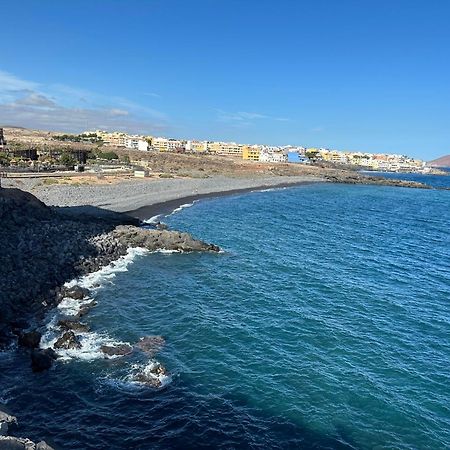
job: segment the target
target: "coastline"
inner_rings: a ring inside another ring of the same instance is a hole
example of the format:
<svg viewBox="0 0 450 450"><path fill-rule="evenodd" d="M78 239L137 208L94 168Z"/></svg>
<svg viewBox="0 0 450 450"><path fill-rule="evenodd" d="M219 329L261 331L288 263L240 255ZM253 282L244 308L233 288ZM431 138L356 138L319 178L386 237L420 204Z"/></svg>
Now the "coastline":
<svg viewBox="0 0 450 450"><path fill-rule="evenodd" d="M13 323L20 314L32 318L57 305L61 300L60 293L62 285L74 277L93 272L123 256L129 248L142 246L152 251L160 249L187 251L219 251L218 247L195 240L185 233L160 229L147 230L141 227L143 221L169 214L184 204L190 204L201 199L216 198L267 189L276 189L321 183L354 184L367 184L432 189L432 187L416 182L342 174L332 177L327 173L323 177L303 176L282 176L242 178L210 177L205 179L129 180L110 185L82 186L65 185L52 187L31 185L20 190L10 181L10 186L0 190L1 215L5 217L4 230L0 233L6 252L10 251L16 261L5 260L3 265L4 279L1 297L6 299L7 292L21 300L15 305L8 300L4 320L0 321L0 344L6 341L11 329L7 322ZM35 257L40 260L40 269L28 263ZM23 271L19 273L13 270L14 265L26 267L29 272ZM27 223L23 222L24 212L29 218ZM104 202L105 197L110 199L109 203ZM14 248L26 250L14 252Z"/></svg>
<svg viewBox="0 0 450 450"><path fill-rule="evenodd" d="M183 204L202 199L249 192L256 190L287 187L316 183L359 184L431 189L431 186L417 182L362 175L355 172L323 169L314 173L306 173L302 175L257 175L236 177L219 175L214 175L203 178L172 178L168 179L154 178L126 178L113 183L94 184L96 182L82 184L66 182L50 186L40 181L9 178L4 179L4 187L17 188L32 194L47 205L69 214L77 216L90 216L106 218L110 220L118 213L125 213L128 217L141 220L170 212ZM117 216L118 223L122 220Z"/></svg>
<svg viewBox="0 0 450 450"><path fill-rule="evenodd" d="M267 184L244 188L238 188L229 190L215 191L207 193L190 195L179 197L161 202L153 203L128 211L124 211L124 214L136 219L143 221L156 216L164 216L170 214L178 208L185 204L190 204L205 199L217 198L253 192L261 191L267 189L279 189L314 184L326 182L323 180L309 180L307 181L285 182L277 184L267 185Z"/></svg>
<svg viewBox="0 0 450 450"><path fill-rule="evenodd" d="M93 208L121 213L132 211L151 205L199 195L216 195L227 192L231 193L240 191L269 188L286 184L295 184L307 182L325 182L324 178L310 175L292 176L257 176L235 177L218 175L204 178L172 178L168 179L154 178L141 179L137 178L128 178L115 183L98 185L94 184L75 185L65 184L47 186L35 180L21 180L10 178L4 180L3 186L17 188L31 193L48 206L87 208L84 212L89 213L88 208ZM82 208L77 211L82 212Z"/></svg>
<svg viewBox="0 0 450 450"><path fill-rule="evenodd" d="M97 287L95 283L86 288L80 282L80 276L92 274L102 268L114 267L117 261L126 255L128 249L146 248L152 251L168 247L170 251L219 251L218 247L198 241L187 241L188 236L184 233L154 230L159 235L150 239L139 231L147 234L147 229L122 225L127 221L138 224L138 220L142 220L159 215L169 214L182 205L204 199L235 195L269 189L279 189L319 183L331 183L331 180L314 178L306 180L268 184L259 184L251 187L223 190L184 196L149 204L133 210L117 212L112 220L106 220L105 216L94 214L101 209L90 204L78 207L68 206L56 208L48 208L29 197L14 200L29 202L31 221L25 224L15 219L10 227L13 231L17 226L33 228L32 223L38 228L44 222L55 222L56 235L48 236L49 240L60 236L68 239L67 253L73 250L77 237L62 234L62 228L69 227L70 233L85 227L90 227L86 234L77 236L96 248L95 253L86 253L86 247L79 250L84 262L83 266L78 265L75 272L67 266L66 257L61 257L61 265L66 275L72 272L75 276L65 281L60 280L52 285L48 293L43 293L34 303L26 324L20 323L21 315L26 309L15 311L16 316L10 318L13 325L12 334L19 337L19 343L30 355L32 360L36 355L47 358L49 365L53 364L53 360L77 350L83 345L83 338L88 332L82 317L90 311L96 304L94 292ZM113 358L125 356L136 349L139 343L112 341L100 342L96 357L105 358ZM71 308L74 303L77 310L60 316L54 325L55 336L50 339L43 334L43 319L50 309L53 309L69 299ZM159 363L152 363L146 371L137 373L135 381L156 388L161 387L168 376L163 366ZM373 184L389 186L424 188L425 185L413 184L396 180L383 180L375 183L362 178L365 182L333 181L337 184ZM35 348L24 346L20 340L33 338L37 332L41 334L39 347ZM173 237L184 235L183 241L172 241L173 246L171 250L165 233L173 233ZM145 336L141 339L159 339L159 336ZM59 260L55 253L51 259L53 264ZM35 232L29 237L33 240L40 237ZM68 218L70 211L77 217ZM76 289L72 292L67 284ZM55 346L60 340L62 347ZM110 213L113 211L106 209L102 211ZM141 244L147 241L149 246ZM15 206L22 208L22 203ZM55 243L55 248L62 244ZM81 298L70 297L80 295ZM188 242L188 247L182 247ZM161 233L164 237L161 241Z"/></svg>

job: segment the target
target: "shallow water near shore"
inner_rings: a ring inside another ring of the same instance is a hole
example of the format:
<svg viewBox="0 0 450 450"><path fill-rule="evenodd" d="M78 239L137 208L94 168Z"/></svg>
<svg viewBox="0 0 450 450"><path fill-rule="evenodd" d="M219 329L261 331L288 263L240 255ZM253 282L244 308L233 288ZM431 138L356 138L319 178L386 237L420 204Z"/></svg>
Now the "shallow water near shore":
<svg viewBox="0 0 450 450"><path fill-rule="evenodd" d="M153 361L140 355L112 359L76 357L59 363L48 373L32 374L27 357L19 353L0 354L0 397L17 414L23 435L49 440L63 448L272 448L417 448L444 449L450 446L449 370L450 288L450 192L371 186L354 186L322 184L203 200L164 219L172 228L188 231L201 239L221 245L224 254L137 254L125 270L110 271L94 294L98 304L86 318L95 334L120 342L134 343L143 335L164 335L167 344L156 357L172 374L162 389L150 389L132 381L132 375Z"/></svg>

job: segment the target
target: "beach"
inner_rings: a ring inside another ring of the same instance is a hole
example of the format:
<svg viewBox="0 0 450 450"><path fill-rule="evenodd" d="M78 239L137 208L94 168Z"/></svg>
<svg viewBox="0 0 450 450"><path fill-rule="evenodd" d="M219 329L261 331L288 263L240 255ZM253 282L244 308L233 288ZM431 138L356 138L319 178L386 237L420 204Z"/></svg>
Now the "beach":
<svg viewBox="0 0 450 450"><path fill-rule="evenodd" d="M96 214L101 214L102 210L122 213L131 212L136 217L142 220L174 209L184 203L193 201L201 198L243 192L255 189L263 189L326 181L320 177L306 176L290 176L236 177L214 176L206 178L134 179L133 178L109 184L86 184L82 185L62 184L47 186L38 179L21 179L7 178L3 183L4 187L14 187L31 193L49 206L68 207L77 207L74 211L87 213L95 209Z"/></svg>

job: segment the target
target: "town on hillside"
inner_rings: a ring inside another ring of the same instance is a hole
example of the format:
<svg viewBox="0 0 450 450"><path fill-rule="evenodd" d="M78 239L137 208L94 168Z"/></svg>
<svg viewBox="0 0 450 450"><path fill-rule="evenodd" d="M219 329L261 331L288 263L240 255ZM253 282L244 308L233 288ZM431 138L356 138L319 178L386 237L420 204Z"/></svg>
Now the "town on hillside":
<svg viewBox="0 0 450 450"><path fill-rule="evenodd" d="M390 172L426 172L430 171L425 162L405 155L380 153L355 152L287 145L285 146L250 145L231 142L188 140L139 135L132 135L122 132L111 132L99 130L83 132L79 134L59 134L47 132L48 138L32 139L27 142L11 142L9 146L3 128L0 128L0 165L5 166L30 165L39 160L42 167L71 166L82 167L92 155L99 159L114 159L114 149L125 149L143 152L166 152L226 156L263 163L324 164L332 166L352 167L368 170ZM56 145L48 145L49 141L62 144L59 150Z"/></svg>

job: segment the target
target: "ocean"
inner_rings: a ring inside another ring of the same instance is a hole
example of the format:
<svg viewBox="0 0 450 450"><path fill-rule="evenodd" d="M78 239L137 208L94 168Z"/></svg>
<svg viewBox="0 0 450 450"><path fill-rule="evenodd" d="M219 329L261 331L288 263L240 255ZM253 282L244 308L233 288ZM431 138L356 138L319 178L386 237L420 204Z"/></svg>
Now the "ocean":
<svg viewBox="0 0 450 450"><path fill-rule="evenodd" d="M66 353L62 361L47 373L31 374L28 357L18 351L0 354L0 397L18 417L22 434L36 440L45 439L60 448L83 449L259 448L372 449L445 449L450 448L450 191L413 189L378 186L315 184L200 200L162 219L170 226L221 246L221 254L193 254L132 252L117 264L82 280L86 286L95 286L97 305L85 319L93 331L83 336L83 349ZM103 358L97 348L101 342L136 342L144 335L164 335L166 344L153 360L143 354L111 359ZM169 370L158 390L133 381L133 375L157 362ZM51 316L47 341L51 342Z"/></svg>

